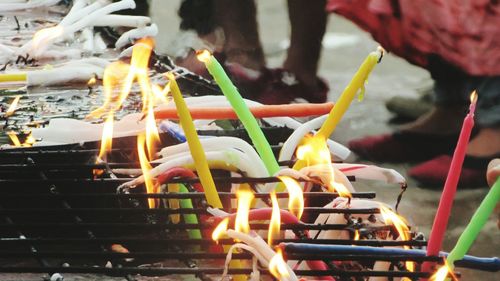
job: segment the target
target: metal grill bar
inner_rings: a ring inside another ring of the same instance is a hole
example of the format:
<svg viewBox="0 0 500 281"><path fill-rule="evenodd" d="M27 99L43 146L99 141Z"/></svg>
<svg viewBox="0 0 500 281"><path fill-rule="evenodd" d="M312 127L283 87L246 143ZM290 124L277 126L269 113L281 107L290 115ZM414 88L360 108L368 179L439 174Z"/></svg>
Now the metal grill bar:
<svg viewBox="0 0 500 281"><path fill-rule="evenodd" d="M50 267L46 268L32 267L0 267L0 272L9 273L44 273L48 270L61 273L87 273L104 274L114 276L122 276L125 274L139 274L143 276L187 275L210 274L222 274L223 269L219 267L187 268L172 267L152 268L130 267L111 268L99 267L78 267ZM388 277L406 277L415 279L420 278L426 278L430 277L430 273L418 272L394 271L351 271L329 270L295 270L296 275L307 276L328 276L351 277L385 276ZM249 268L247 269L229 269L228 274L250 274L253 270ZM260 269L261 273L269 275L268 270Z"/></svg>
<svg viewBox="0 0 500 281"><path fill-rule="evenodd" d="M213 245L214 241L210 239L183 239L167 238L163 239L155 238L144 239L138 238L120 238L97 238L93 239L73 238L28 238L24 239L16 238L0 238L0 244L6 245L11 244L25 243L40 244L72 244L76 243L89 244L99 243L108 244L137 244L144 245L148 244L160 246L167 245ZM351 240L329 239L317 239L301 238L300 243L317 244L353 245L365 246L384 247L410 246L419 247L426 246L427 242L419 240L397 241L375 240ZM292 242L297 242L297 239L275 239L273 244L276 244ZM217 242L220 244L232 244L235 242L230 239L222 239Z"/></svg>

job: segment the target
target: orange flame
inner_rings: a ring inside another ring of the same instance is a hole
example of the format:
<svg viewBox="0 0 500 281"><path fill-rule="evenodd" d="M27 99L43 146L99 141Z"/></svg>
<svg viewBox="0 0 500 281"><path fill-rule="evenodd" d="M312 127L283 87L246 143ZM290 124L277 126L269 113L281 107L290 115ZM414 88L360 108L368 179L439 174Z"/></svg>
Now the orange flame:
<svg viewBox="0 0 500 281"><path fill-rule="evenodd" d="M113 131L114 114L113 114L112 110L108 115L104 124L102 133L100 151L98 157L98 161L102 160L105 161L107 152L111 150L112 147Z"/></svg>
<svg viewBox="0 0 500 281"><path fill-rule="evenodd" d="M330 166L332 161L330 152L327 145L325 138L319 135L313 136L306 136L303 141L303 145L299 146L296 153L298 159L305 162L307 166L318 165L322 164L328 167L328 173L325 181L324 179L323 181L331 192L338 192L340 196L345 197L350 197L352 196L348 190L343 184L336 182L333 169L334 168Z"/></svg>
<svg viewBox="0 0 500 281"><path fill-rule="evenodd" d="M199 50L201 51L197 51L196 55L198 60L205 63L206 62L210 59L211 55L211 53L207 50Z"/></svg>
<svg viewBox="0 0 500 281"><path fill-rule="evenodd" d="M143 175L147 193L151 194L152 193L156 193L156 189L154 184L153 179L150 173L152 167L149 162L144 149L145 142L145 138L144 134L138 134L137 144L138 154L141 168ZM156 200L153 198L149 198L148 201L149 208L155 208L156 204Z"/></svg>
<svg viewBox="0 0 500 281"><path fill-rule="evenodd" d="M13 144L13 146L18 147L22 146L21 145L21 141L20 143L18 136L17 138L17 134L13 131L9 131L8 133L7 131L7 136L8 135L10 139Z"/></svg>
<svg viewBox="0 0 500 281"><path fill-rule="evenodd" d="M283 258L281 249L279 247L276 254L276 255L273 256L269 263L269 270L272 275L279 280L282 280L287 278L290 277L290 273L288 271L288 267L286 263Z"/></svg>
<svg viewBox="0 0 500 281"><path fill-rule="evenodd" d="M236 194L238 202L237 212L235 220L235 230L244 233L248 233L250 229L249 222L249 210L253 200L254 199L254 195L252 191L248 189L239 189Z"/></svg>
<svg viewBox="0 0 500 281"><path fill-rule="evenodd" d="M5 117L9 117L9 116L13 115L17 107L19 101L21 97L22 96L18 95L14 98L13 102L10 105L5 114Z"/></svg>
<svg viewBox="0 0 500 281"><path fill-rule="evenodd" d="M214 230L212 233L212 236L211 236L214 241L218 241L228 228L229 220L229 218L226 218L222 220Z"/></svg>
<svg viewBox="0 0 500 281"><path fill-rule="evenodd" d="M281 176L277 178L279 178L285 185L288 191L289 195L288 208L290 212L294 215L300 220L304 210L304 200L302 187L300 185L297 181L290 177L285 176Z"/></svg>
<svg viewBox="0 0 500 281"><path fill-rule="evenodd" d="M381 214L384 220L387 225L392 224L396 229L398 233L401 238L401 240L406 241L411 240L411 234L408 226L404 219L398 215L388 208L382 205L380 205ZM409 272L413 272L415 268L414 262L406 262L406 266ZM405 249L410 249L410 246L404 246Z"/></svg>
<svg viewBox="0 0 500 281"><path fill-rule="evenodd" d="M276 195L275 191L274 190L270 195L272 203L272 213L269 227L268 236L268 245L272 245L274 238L279 236L281 221L279 204Z"/></svg>

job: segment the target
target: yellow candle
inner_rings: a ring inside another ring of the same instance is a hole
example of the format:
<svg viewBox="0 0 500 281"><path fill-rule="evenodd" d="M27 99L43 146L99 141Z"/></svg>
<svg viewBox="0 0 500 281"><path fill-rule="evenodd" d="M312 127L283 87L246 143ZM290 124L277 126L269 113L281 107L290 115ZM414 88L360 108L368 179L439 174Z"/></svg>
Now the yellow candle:
<svg viewBox="0 0 500 281"><path fill-rule="evenodd" d="M330 112L327 119L317 133L318 135L328 139L333 132L358 91L363 88L366 80L376 64L379 62L383 55L383 50L382 48L369 54L352 79Z"/></svg>
<svg viewBox="0 0 500 281"><path fill-rule="evenodd" d="M181 94L178 86L172 73L168 73L167 76L170 81L170 89L177 109L177 113L179 117L179 121L184 131L189 148L194 161L194 165L200 179L200 181L204 189L207 202L212 206L217 208L221 208L223 207L214 183L204 151L200 142L188 108ZM230 264L231 267L236 268L243 268L243 264L238 260L233 260ZM234 275L234 281L246 281L247 279L245 275ZM222 166L231 167L225 163L215 162L217 164ZM226 253L229 249L229 245L224 245L223 248Z"/></svg>
<svg viewBox="0 0 500 281"><path fill-rule="evenodd" d="M174 76L170 72L166 75L170 81L171 92L176 106L180 123L184 131L186 138L195 166L197 172L204 190L207 202L210 206L217 208L221 208L223 207L213 180L206 157L198 136L188 108L183 98Z"/></svg>
<svg viewBox="0 0 500 281"><path fill-rule="evenodd" d="M0 74L0 83L3 82L23 82L27 81L27 74L22 72L18 72L20 73L10 73Z"/></svg>

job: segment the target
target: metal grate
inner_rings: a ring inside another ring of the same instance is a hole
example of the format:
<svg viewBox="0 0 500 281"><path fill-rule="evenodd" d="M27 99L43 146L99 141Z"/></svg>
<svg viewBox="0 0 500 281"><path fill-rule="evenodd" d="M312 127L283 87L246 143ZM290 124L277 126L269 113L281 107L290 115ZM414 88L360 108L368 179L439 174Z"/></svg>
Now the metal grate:
<svg viewBox="0 0 500 281"><path fill-rule="evenodd" d="M169 219L169 215L184 214L208 215L203 194L192 189L190 193L168 193L146 194L143 186L128 190L117 190L118 186L131 178L121 178L111 173L113 168L138 168L133 150L127 149L113 149L110 158L115 162L106 164L94 164L98 152L95 145L84 145L49 148L35 148L0 152L0 273L42 273L50 275L57 273L89 273L119 276L132 280L136 274L147 276L160 276L176 274L196 276L199 280L211 280L210 275L220 275L223 270L222 265L226 256L208 236L201 239L191 239L185 234L188 229L212 230L214 224L200 219L198 224L179 223L174 225ZM442 262L442 258L408 255L387 256L299 254L285 251L285 258L289 260L324 260L330 267L326 270L309 270L297 269L296 274L304 276L333 276L341 280L361 280L368 276L407 277L413 280L423 277L429 277L428 273L404 271L400 265L407 261L413 261L419 264L425 261ZM300 239L277 239L275 243L299 243L374 246L402 246L423 247L426 243L421 236L410 241L309 239L303 235L304 231L315 230L328 230L357 229L361 232L384 230L395 231L391 226L372 228L355 226L351 224L317 224L308 222L301 224L282 224L281 230L291 229ZM389 261L398 270L380 271L364 270L346 270L335 266L334 261L349 261L364 265L372 264L377 260ZM312 218L321 213L364 214L375 214L381 211L376 208L346 209L323 209L321 204L305 207L304 216ZM227 174L219 173L213 178L218 186L228 186L232 183L247 183L251 185L279 181L275 177L263 178L231 177ZM162 205L159 209L148 209L147 198L170 199L191 199L194 203L194 208L167 209ZM303 195L307 201L330 200L338 196L333 193L307 192ZM375 193L370 192L353 193L353 198L375 199ZM168 183L184 183L189 187L199 180L176 178ZM226 202L236 197L227 189L220 192L221 199ZM262 223L250 223L253 230L266 230L269 225ZM239 269L229 269L230 274L251 273L250 267ZM257 200L269 201L269 193L255 193ZM92 172L97 169L105 171L105 178L95 178ZM247 253L236 253L233 258L249 260L251 256ZM115 252L112 245L122 245L129 252ZM277 193L278 197L287 197L287 193ZM230 240L222 240L222 244L230 244ZM234 213L235 209L223 209ZM261 273L268 274L265 268ZM135 147L129 144L125 147Z"/></svg>

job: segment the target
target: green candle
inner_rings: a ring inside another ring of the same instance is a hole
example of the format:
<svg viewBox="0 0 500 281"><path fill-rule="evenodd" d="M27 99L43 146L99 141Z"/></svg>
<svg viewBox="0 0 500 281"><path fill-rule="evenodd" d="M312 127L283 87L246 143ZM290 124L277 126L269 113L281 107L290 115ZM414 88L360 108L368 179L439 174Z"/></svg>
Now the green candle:
<svg viewBox="0 0 500 281"><path fill-rule="evenodd" d="M198 53L197 58L204 63L207 69L219 86L241 121L252 141L255 147L267 169L270 175L273 175L279 171L279 166L269 144L255 118L247 106L237 89L229 78L220 64L208 51L205 50Z"/></svg>
<svg viewBox="0 0 500 281"><path fill-rule="evenodd" d="M190 224L198 224L198 220L196 215L194 214L184 214L183 216L185 223ZM196 229L190 229L189 228L188 233L189 238L194 239L200 239L202 238L200 230ZM180 203L181 208L186 209L193 209L193 205L191 199L182 199L181 198ZM185 185L183 184L179 184L179 192L183 193L187 193L189 192Z"/></svg>
<svg viewBox="0 0 500 281"><path fill-rule="evenodd" d="M479 233L487 221L491 213L492 213L500 199L500 178L498 178L474 214L466 228L461 235L458 240L456 245L447 257L447 261L450 267L453 269L455 261L460 260L463 258L473 243Z"/></svg>

